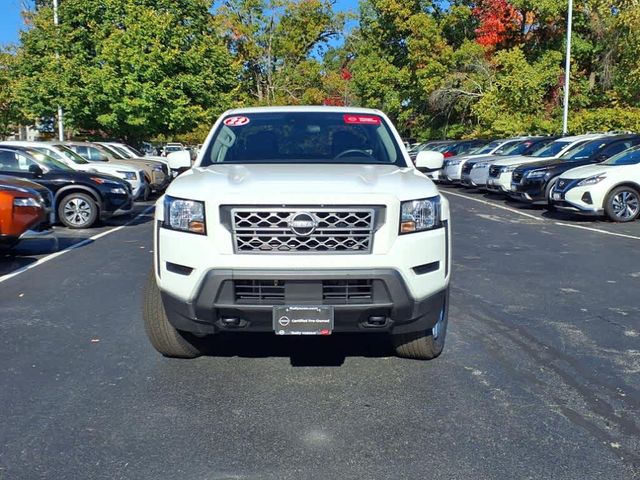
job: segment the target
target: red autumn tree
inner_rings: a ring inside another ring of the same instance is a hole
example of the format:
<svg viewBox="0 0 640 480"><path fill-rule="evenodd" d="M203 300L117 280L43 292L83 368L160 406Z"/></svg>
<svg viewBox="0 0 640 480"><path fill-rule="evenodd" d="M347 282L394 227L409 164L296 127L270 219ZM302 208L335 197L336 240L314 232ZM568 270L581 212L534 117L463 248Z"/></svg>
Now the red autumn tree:
<svg viewBox="0 0 640 480"><path fill-rule="evenodd" d="M481 0L476 5L472 13L478 18L479 26L476 30L476 38L478 43L484 46L494 48L514 38L520 31L522 23L522 14L506 0Z"/></svg>

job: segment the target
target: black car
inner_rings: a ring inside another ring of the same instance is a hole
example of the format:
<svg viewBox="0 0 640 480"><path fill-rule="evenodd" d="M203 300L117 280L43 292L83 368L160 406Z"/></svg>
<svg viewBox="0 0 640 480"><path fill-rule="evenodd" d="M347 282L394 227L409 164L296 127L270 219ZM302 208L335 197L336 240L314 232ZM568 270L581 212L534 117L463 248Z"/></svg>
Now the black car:
<svg viewBox="0 0 640 480"><path fill-rule="evenodd" d="M617 154L640 143L640 135L629 134L607 136L587 142L567 152L559 158L522 165L514 170L512 178L512 188L511 197L525 202L537 204L550 204L549 200L551 192L560 175L568 170L584 165L600 163Z"/></svg>
<svg viewBox="0 0 640 480"><path fill-rule="evenodd" d="M513 143L509 143L506 148L502 148L496 151L491 157L495 156L499 157L516 156L528 156L537 150L558 139L560 136L533 137ZM488 157L484 156L477 158L467 160L462 168L461 180L461 184L468 188L480 187L472 182L470 174L477 163L488 162Z"/></svg>
<svg viewBox="0 0 640 480"><path fill-rule="evenodd" d="M67 227L77 229L90 227L97 222L117 214L130 212L133 205L131 187L127 182L116 177L98 173L78 172L42 153L26 147L1 146L0 151L0 173L33 181L46 187L53 193L55 209L59 221Z"/></svg>

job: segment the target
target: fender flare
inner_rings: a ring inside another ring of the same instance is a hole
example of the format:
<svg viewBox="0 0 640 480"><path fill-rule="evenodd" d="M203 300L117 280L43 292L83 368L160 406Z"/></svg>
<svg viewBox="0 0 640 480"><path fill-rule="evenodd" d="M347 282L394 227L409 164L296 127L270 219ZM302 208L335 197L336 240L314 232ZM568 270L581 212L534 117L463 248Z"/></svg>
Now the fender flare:
<svg viewBox="0 0 640 480"><path fill-rule="evenodd" d="M54 204L57 211L58 206L58 202L66 193L74 191L81 191L90 195L96 202L100 211L102 210L102 200L101 196L97 190L87 186L77 184L73 184L60 188L55 194L54 200Z"/></svg>

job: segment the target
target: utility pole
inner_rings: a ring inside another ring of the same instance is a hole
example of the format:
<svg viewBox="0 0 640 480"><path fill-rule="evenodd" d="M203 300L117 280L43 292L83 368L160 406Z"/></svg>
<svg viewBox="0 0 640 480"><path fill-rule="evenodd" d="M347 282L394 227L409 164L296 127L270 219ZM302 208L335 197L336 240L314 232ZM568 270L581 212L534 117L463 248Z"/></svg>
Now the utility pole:
<svg viewBox="0 0 640 480"><path fill-rule="evenodd" d="M571 60L571 44L572 28L573 6L573 0L568 0L567 32L566 45L565 72L564 98L563 121L563 133L565 136L568 132L569 97Z"/></svg>
<svg viewBox="0 0 640 480"><path fill-rule="evenodd" d="M62 106L58 105L57 109L58 115L57 113L58 127L58 137L59 141L65 141L64 134L64 123ZM53 0L53 5L54 25L57 31L59 25L58 10L58 0ZM60 60L59 59L59 53L60 52L56 51L56 59Z"/></svg>

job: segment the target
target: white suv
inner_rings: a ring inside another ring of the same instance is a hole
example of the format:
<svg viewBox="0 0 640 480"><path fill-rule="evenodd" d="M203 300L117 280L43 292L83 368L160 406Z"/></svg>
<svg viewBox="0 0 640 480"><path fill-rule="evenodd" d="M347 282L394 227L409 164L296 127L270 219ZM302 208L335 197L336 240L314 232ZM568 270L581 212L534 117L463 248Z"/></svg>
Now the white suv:
<svg viewBox="0 0 640 480"><path fill-rule="evenodd" d="M552 205L561 208L584 214L599 215L604 213L611 221L622 222L628 222L637 219L640 215L640 147L634 147L616 155L599 164L581 166L567 171L561 175L552 192Z"/></svg>
<svg viewBox="0 0 640 480"><path fill-rule="evenodd" d="M384 114L375 110L328 107L276 107L227 111L214 125L192 169L178 177L158 201L155 216L155 266L146 289L144 319L150 341L159 352L170 357L195 357L201 353L203 337L220 332L272 332L279 335L322 335L345 332L388 332L399 356L428 360L441 354L446 336L451 261L450 206L431 181L414 167L395 128ZM433 171L442 167L442 154L424 151L416 159L417 168Z"/></svg>

